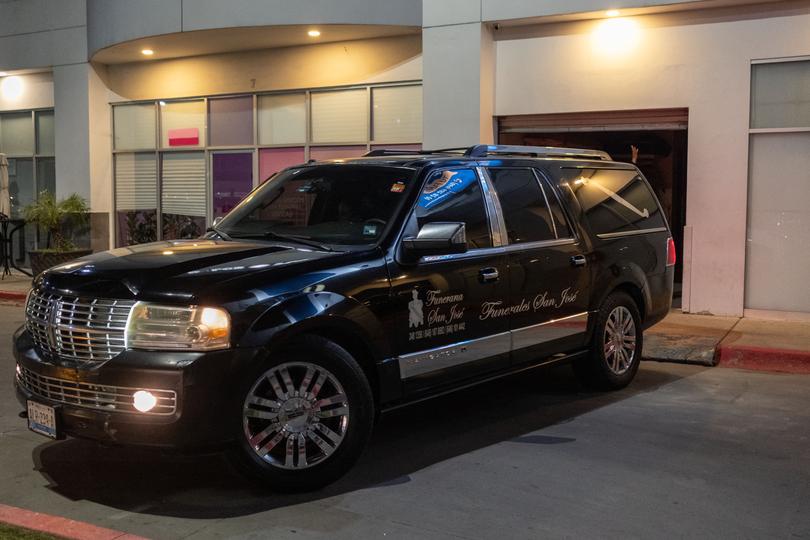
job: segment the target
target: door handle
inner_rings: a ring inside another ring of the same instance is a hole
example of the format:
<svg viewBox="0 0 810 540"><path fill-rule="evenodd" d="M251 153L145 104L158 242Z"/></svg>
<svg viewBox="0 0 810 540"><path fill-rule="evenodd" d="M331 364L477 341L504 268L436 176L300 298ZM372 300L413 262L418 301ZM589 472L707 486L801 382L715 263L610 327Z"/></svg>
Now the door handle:
<svg viewBox="0 0 810 540"><path fill-rule="evenodd" d="M488 283L498 281L499 277L499 273L497 268L491 267L479 269L479 278L482 283Z"/></svg>
<svg viewBox="0 0 810 540"><path fill-rule="evenodd" d="M583 255L576 255L571 257L571 264L574 266L584 266L587 264L587 260L585 256Z"/></svg>

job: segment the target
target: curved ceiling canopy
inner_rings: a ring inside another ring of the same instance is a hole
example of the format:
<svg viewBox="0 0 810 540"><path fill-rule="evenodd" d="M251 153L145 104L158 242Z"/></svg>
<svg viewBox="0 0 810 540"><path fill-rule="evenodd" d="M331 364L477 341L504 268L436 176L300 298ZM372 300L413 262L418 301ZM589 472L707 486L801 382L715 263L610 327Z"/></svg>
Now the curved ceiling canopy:
<svg viewBox="0 0 810 540"><path fill-rule="evenodd" d="M177 33L141 38L113 45L98 51L90 60L104 64L117 64L242 51L324 43L395 36L420 33L421 28L415 27L376 25L290 25L284 26L227 28ZM311 30L317 30L321 33L316 37L308 35ZM152 50L153 54L145 55L143 50Z"/></svg>

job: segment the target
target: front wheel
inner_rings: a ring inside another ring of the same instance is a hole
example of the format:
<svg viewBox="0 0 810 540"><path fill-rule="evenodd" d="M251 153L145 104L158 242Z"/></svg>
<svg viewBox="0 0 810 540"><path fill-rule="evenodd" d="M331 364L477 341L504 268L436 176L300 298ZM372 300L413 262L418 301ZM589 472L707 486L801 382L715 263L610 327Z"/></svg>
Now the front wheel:
<svg viewBox="0 0 810 540"><path fill-rule="evenodd" d="M316 336L306 336L287 347L275 358L253 372L246 380L242 394L241 408L236 423L237 443L229 454L236 467L250 478L278 491L307 491L323 487L343 475L356 461L370 436L374 414L373 398L368 382L361 368L348 352L333 342Z"/></svg>
<svg viewBox="0 0 810 540"><path fill-rule="evenodd" d="M605 390L613 390L625 387L632 381L639 367L642 353L643 339L639 310L633 299L624 292L613 292L604 302L598 313L589 355L574 362L574 369L580 380L589 387Z"/></svg>

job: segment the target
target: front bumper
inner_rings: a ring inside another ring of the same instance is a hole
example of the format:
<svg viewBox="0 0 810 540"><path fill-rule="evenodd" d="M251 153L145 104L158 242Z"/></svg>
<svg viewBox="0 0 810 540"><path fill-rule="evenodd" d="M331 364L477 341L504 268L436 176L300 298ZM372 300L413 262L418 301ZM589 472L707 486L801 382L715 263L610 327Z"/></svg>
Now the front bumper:
<svg viewBox="0 0 810 540"><path fill-rule="evenodd" d="M40 356L26 331L22 328L14 334L14 355L18 366L15 384L17 397L23 407L29 399L58 408L60 431L65 435L96 440L104 443L195 450L220 446L231 440L236 430L234 423L239 417L238 391L243 373L260 358L262 349L232 349L208 352L156 352L126 350L110 360L88 368L69 367ZM107 398L114 391L124 396L132 389L158 390L168 397L173 392L176 399L156 414L140 413L125 405L116 406L111 403L115 398L100 400L89 399L88 388ZM80 389L82 399L77 399L75 387Z"/></svg>

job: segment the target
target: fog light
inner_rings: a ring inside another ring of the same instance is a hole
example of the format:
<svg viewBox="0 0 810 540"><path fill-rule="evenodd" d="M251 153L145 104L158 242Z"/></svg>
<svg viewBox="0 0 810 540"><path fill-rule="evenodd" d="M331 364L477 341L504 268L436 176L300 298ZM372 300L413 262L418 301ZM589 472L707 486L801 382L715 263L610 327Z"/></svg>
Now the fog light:
<svg viewBox="0 0 810 540"><path fill-rule="evenodd" d="M134 408L141 412L147 412L154 408L157 403L157 398L150 392L143 390L138 390L133 395L133 404Z"/></svg>

